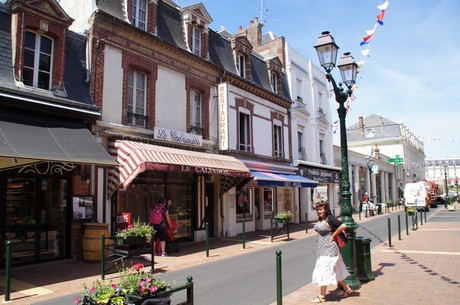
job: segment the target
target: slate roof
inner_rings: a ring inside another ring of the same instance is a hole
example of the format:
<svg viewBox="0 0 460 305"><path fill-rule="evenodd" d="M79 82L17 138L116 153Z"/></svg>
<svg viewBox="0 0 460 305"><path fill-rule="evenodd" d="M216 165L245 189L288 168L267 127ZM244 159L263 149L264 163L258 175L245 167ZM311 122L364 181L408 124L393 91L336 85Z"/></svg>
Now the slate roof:
<svg viewBox="0 0 460 305"><path fill-rule="evenodd" d="M27 86L18 86L15 81L12 62L11 29L11 12L9 6L0 3L0 93L16 96L18 98L25 98L39 101L43 101L58 105L64 105L67 107L78 109L87 109L91 111L95 114L100 112L98 107L96 107L90 97L88 87L85 81L86 77L85 62L85 37L82 37L77 34L69 32L66 50L65 90L69 96L65 97L60 97L53 94L53 92L45 90L36 90L35 88Z"/></svg>
<svg viewBox="0 0 460 305"><path fill-rule="evenodd" d="M182 20L182 16L180 11L168 5L161 1L159 1L157 11L157 36L162 39L169 43L178 47L185 50L187 49L185 42L185 33L183 27Z"/></svg>
<svg viewBox="0 0 460 305"><path fill-rule="evenodd" d="M372 138L370 139L375 139L396 138L402 136L401 131L400 124L395 122L376 114L372 114L364 118L363 117L364 131L365 133L371 130ZM347 127L347 138L349 142L361 141L360 140L361 135L359 131L359 122Z"/></svg>
<svg viewBox="0 0 460 305"><path fill-rule="evenodd" d="M216 32L209 30L209 61L212 63L228 72L235 74L237 74L235 63L233 58L233 54L231 44L231 42Z"/></svg>

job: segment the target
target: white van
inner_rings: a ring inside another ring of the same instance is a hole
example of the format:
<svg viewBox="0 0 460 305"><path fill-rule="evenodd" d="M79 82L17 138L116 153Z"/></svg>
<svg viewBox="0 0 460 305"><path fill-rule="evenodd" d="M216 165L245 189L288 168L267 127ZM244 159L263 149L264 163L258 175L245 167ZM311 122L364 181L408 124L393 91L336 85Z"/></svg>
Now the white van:
<svg viewBox="0 0 460 305"><path fill-rule="evenodd" d="M406 183L404 190L404 203L406 208L410 207L419 210L424 210L428 211L431 203L430 200L430 188L429 184L425 181L420 181L413 183Z"/></svg>

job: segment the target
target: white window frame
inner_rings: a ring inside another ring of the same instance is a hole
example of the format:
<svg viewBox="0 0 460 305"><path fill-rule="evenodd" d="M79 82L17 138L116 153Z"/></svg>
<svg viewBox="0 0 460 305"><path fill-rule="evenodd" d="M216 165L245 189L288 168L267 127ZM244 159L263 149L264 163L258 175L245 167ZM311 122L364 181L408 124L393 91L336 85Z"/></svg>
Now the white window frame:
<svg viewBox="0 0 460 305"><path fill-rule="evenodd" d="M145 31L147 29L148 11L148 5L147 0L132 0L132 17L133 23L136 27ZM144 14L144 18L140 18L141 14Z"/></svg>
<svg viewBox="0 0 460 305"><path fill-rule="evenodd" d="M130 113L135 114L128 121L129 124L137 126L146 127L146 93L147 75L144 73L133 69L129 69L128 74L128 114ZM137 82L142 80L139 78L142 78L143 85ZM137 117L136 115L143 116L144 118Z"/></svg>
<svg viewBox="0 0 460 305"><path fill-rule="evenodd" d="M241 78L246 78L246 57L242 54L238 54L238 72Z"/></svg>
<svg viewBox="0 0 460 305"><path fill-rule="evenodd" d="M203 129L202 116L203 99L203 95L200 91L196 90L191 90L191 94L190 117L190 121L191 127L196 127L194 128Z"/></svg>
<svg viewBox="0 0 460 305"><path fill-rule="evenodd" d="M242 108L239 112L239 131L238 129L239 135L239 150L241 151L250 152L251 150L251 117L249 113L246 113Z"/></svg>
<svg viewBox="0 0 460 305"><path fill-rule="evenodd" d="M283 147L282 142L283 144L282 137L282 126L280 122L274 122L273 125L273 155L276 157L282 157L283 155Z"/></svg>
<svg viewBox="0 0 460 305"><path fill-rule="evenodd" d="M31 34L35 36L33 48L27 46L27 40L24 47L23 74L23 80L25 85L46 90L50 90L52 82L52 76L54 57L54 40L51 38L37 33L32 31L26 31L26 35ZM49 40L51 45L50 49L50 53L42 51L42 40ZM26 65L26 57L29 52L33 53L33 66ZM32 80L33 81L29 82L24 79L25 70L29 70L32 71ZM49 77L47 85L41 85L40 81L41 77L39 76L44 74ZM44 69L43 65L40 64L43 59L49 58L49 65L48 69Z"/></svg>
<svg viewBox="0 0 460 305"><path fill-rule="evenodd" d="M193 26L195 27L192 27L192 52L194 55L201 56L201 30L197 27Z"/></svg>

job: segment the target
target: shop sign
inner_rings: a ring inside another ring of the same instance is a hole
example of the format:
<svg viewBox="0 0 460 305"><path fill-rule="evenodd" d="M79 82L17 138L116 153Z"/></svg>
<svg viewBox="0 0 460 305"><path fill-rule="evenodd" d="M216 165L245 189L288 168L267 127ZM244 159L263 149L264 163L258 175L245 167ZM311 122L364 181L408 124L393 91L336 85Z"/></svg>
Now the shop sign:
<svg viewBox="0 0 460 305"><path fill-rule="evenodd" d="M299 175L316 181L334 183L339 183L339 172L324 169L308 167L302 167L299 171Z"/></svg>
<svg viewBox="0 0 460 305"><path fill-rule="evenodd" d="M154 139L159 140L180 144L184 144L196 146L202 146L202 135L193 134L172 130L167 129L158 127L154 127L154 131L153 135Z"/></svg>
<svg viewBox="0 0 460 305"><path fill-rule="evenodd" d="M218 85L218 101L219 109L218 107L219 115L219 150L228 150L229 148L228 130L229 128L228 118L227 83L222 83Z"/></svg>
<svg viewBox="0 0 460 305"><path fill-rule="evenodd" d="M115 230L116 231L118 231L126 229L131 223L131 213L121 212L123 213L117 213L116 217Z"/></svg>

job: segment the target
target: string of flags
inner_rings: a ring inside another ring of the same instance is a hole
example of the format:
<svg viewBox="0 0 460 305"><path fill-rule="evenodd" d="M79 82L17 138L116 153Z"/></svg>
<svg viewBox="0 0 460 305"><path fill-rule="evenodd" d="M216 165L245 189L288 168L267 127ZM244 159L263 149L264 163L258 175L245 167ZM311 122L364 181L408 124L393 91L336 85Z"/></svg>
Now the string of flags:
<svg viewBox="0 0 460 305"><path fill-rule="evenodd" d="M361 54L366 57L370 57L370 45L375 34L379 26L383 26L384 25L383 21L385 16L385 13L389 5L389 0L385 0L383 4L376 6L381 11L376 17L376 22L374 26L371 30L366 30L366 35L360 43L360 46L366 46L366 49L362 50ZM353 94L348 100L346 105L347 115L349 111L356 98ZM331 133L336 134L338 131L339 127L336 120L331 126ZM363 67L366 61L362 60L357 63L358 67L358 74ZM354 91L358 89L358 88L355 84L352 89Z"/></svg>

